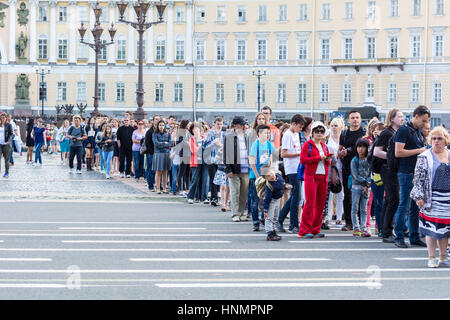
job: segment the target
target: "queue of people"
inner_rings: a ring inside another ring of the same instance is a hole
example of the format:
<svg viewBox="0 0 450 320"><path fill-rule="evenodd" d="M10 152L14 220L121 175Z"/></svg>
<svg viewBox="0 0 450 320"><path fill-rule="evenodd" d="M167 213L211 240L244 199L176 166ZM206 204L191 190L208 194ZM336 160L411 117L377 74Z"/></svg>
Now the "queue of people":
<svg viewBox="0 0 450 320"><path fill-rule="evenodd" d="M185 197L188 205L201 203L217 207L223 212L231 212L231 220L235 222L252 220L252 230L258 232L263 225L267 233L267 240L279 242L281 232L293 233L304 239L324 238L334 219L334 227L351 232L354 237L366 237L377 236L384 243L390 243L402 249L412 246L429 247L429 267L449 266L446 255L450 233L450 173L449 132L443 127L430 128L430 110L425 106L418 106L406 123L402 111L395 108L390 110L384 123L374 118L363 128L360 113L356 110L349 112L347 119L336 117L327 124L296 113L288 122L271 123L272 111L267 105L255 117L251 125L243 118L236 115L227 128L220 116L210 123L185 120L177 121L173 115L166 119L158 115L149 120L132 120L132 112L127 112L122 120L101 116L83 120L80 115L64 121L60 129L54 123L47 127L41 119L29 120L26 132L27 162L36 166L42 166L43 147L48 153L60 152L62 165L69 165L69 173L73 173L75 157L77 161L76 173L81 175L83 166L88 170L97 170L109 180L112 176L125 179L132 177L144 181L151 192ZM0 118L0 152L5 159L11 155L10 145L13 129L4 113ZM435 257L436 243L440 250L439 260ZM289 214L289 227L284 229L284 222ZM376 235L369 232L375 223ZM5 176L9 175L5 161Z"/></svg>

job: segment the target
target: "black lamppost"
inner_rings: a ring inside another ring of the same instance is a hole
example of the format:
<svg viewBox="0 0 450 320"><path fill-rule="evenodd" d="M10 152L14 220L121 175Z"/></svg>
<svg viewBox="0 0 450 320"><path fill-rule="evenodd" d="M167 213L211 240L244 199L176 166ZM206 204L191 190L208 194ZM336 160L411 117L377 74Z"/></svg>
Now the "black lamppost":
<svg viewBox="0 0 450 320"><path fill-rule="evenodd" d="M43 117L44 115L44 104L46 96L45 83L45 75L50 73L51 69L49 66L36 66L35 68L36 74L41 76L39 88L39 99L41 102L41 115L39 116Z"/></svg>
<svg viewBox="0 0 450 320"><path fill-rule="evenodd" d="M101 25L100 20L102 9L97 2L93 10L95 17L95 23L93 28L91 31L94 38L93 43L89 43L84 41L84 37L87 30L83 22L78 30L81 38L80 43L87 45L95 51L95 73L94 104L94 109L90 116L96 116L99 114L98 107L99 94L98 85L98 57L100 50L114 43L114 37L116 30L113 23L111 23L111 27L108 29L109 35L110 33L111 42L107 43L102 43L100 38L104 30Z"/></svg>
<svg viewBox="0 0 450 320"><path fill-rule="evenodd" d="M136 112L134 112L134 118L140 120L146 118L146 114L143 109L144 100L143 79L143 36L144 32L152 26L163 22L163 14L167 4L163 4L161 0L156 4L156 6L159 16L159 20L154 22L146 22L146 15L148 10L150 6L150 2L146 2L139 0L133 5L137 18L137 22L128 21L124 19L124 14L128 4L127 2L120 2L117 4L120 16L119 22L125 23L131 25L139 34L139 58L138 81L138 88L136 92L136 99L138 107Z"/></svg>
<svg viewBox="0 0 450 320"><path fill-rule="evenodd" d="M264 69L259 68L257 69L252 69L252 75L257 77L258 81L257 90L258 112L260 112L261 108L261 79L265 74L266 76L266 70Z"/></svg>

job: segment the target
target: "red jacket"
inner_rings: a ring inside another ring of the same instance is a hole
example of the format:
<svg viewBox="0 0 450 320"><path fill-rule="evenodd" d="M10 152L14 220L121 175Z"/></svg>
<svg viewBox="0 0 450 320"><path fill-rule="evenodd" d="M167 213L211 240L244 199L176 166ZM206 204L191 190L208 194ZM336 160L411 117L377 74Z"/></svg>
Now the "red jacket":
<svg viewBox="0 0 450 320"><path fill-rule="evenodd" d="M321 160L320 152L312 140L307 140L309 141L305 142L302 148L300 156L300 162L305 165L304 178L305 180L309 180L313 179L315 175L317 170L318 164ZM325 176L328 180L328 173L331 160L327 160L329 161L325 161ZM328 149L325 144L321 142L322 147L324 151L325 156L330 154ZM311 145L311 149L310 156L308 156L309 152L309 145Z"/></svg>

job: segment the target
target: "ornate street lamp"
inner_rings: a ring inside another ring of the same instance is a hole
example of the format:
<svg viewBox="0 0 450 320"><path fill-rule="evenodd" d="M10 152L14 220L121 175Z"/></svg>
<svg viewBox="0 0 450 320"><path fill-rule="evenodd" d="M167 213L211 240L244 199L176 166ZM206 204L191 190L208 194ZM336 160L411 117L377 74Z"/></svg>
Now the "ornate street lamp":
<svg viewBox="0 0 450 320"><path fill-rule="evenodd" d="M49 66L41 66L39 65L35 67L36 74L41 76L39 88L39 99L41 102L41 115L39 116L43 117L44 115L44 102L46 97L45 86L45 75L50 73L51 69Z"/></svg>
<svg viewBox="0 0 450 320"><path fill-rule="evenodd" d="M95 73L94 104L94 109L90 116L96 116L100 114L98 110L99 91L98 88L98 56L100 51L107 46L114 43L114 37L117 30L115 28L113 22L108 30L111 40L109 43L102 43L100 38L104 30L101 25L100 20L102 9L97 1L97 3L93 9L95 17L95 23L93 29L91 30L94 40L92 43L86 42L84 41L84 37L87 30L83 22L78 30L81 38L80 43L87 45L95 51Z"/></svg>
<svg viewBox="0 0 450 320"><path fill-rule="evenodd" d="M252 69L252 75L257 77L258 81L257 90L258 108L258 112L260 112L261 108L260 109L261 101L261 78L266 75L266 69L263 69L260 68L256 69Z"/></svg>
<svg viewBox="0 0 450 320"><path fill-rule="evenodd" d="M125 23L131 25L139 34L139 58L138 81L138 85L136 97L138 107L136 112L134 114L134 118L140 120L146 118L146 114L143 108L144 101L143 78L143 33L152 26L163 22L163 15L167 5L160 0L156 5L159 17L159 20L154 22L146 22L146 16L147 12L150 7L150 3L142 0L138 0L133 6L136 15L137 21L135 22L125 20L124 16L128 3L123 1L117 4L119 12L119 22Z"/></svg>

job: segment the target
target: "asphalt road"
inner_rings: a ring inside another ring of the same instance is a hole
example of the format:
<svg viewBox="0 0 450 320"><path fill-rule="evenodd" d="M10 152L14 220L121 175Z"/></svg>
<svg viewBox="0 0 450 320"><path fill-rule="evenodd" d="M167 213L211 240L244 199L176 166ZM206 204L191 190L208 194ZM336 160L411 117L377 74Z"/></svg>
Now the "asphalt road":
<svg viewBox="0 0 450 320"><path fill-rule="evenodd" d="M33 202L34 200L15 201L1 200L0 205L0 299L191 299L210 300L233 299L267 300L280 299L446 299L450 298L450 268L430 269L426 267L426 248L399 249L389 244L383 244L378 238L354 239L351 234L334 229L327 232L326 239L300 240L294 235L284 234L281 242L266 242L264 232L251 232L251 222L231 222L230 214L202 204L187 205L183 203L126 201L122 202L52 201Z"/></svg>

